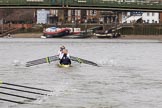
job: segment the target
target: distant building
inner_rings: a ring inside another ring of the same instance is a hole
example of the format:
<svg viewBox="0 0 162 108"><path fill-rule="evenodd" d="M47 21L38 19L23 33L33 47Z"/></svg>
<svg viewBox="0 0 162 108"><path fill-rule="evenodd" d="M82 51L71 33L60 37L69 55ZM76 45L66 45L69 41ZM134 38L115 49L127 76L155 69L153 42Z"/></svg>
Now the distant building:
<svg viewBox="0 0 162 108"><path fill-rule="evenodd" d="M155 12L144 12L142 15L142 19L144 23L159 23L159 13Z"/></svg>
<svg viewBox="0 0 162 108"><path fill-rule="evenodd" d="M122 23L138 23L136 22L145 23L159 23L159 16L160 18L159 13L155 12L128 12L124 13L123 11L122 18ZM142 21L139 21L140 20Z"/></svg>
<svg viewBox="0 0 162 108"><path fill-rule="evenodd" d="M86 19L88 22L94 23L92 22L96 22L96 20L98 17L98 12L95 10L68 10L68 19L67 17L68 22L76 21L78 23L84 23Z"/></svg>
<svg viewBox="0 0 162 108"><path fill-rule="evenodd" d="M159 13L159 22L162 23L162 13Z"/></svg>
<svg viewBox="0 0 162 108"><path fill-rule="evenodd" d="M137 20L142 20L142 16L143 12L122 12L122 18L121 23L135 23L139 21Z"/></svg>
<svg viewBox="0 0 162 108"><path fill-rule="evenodd" d="M50 10L46 10L42 9L41 10L37 10L37 24L47 24L48 22L48 18L47 17L50 12L48 11Z"/></svg>
<svg viewBox="0 0 162 108"><path fill-rule="evenodd" d="M100 15L99 18L99 22L102 23L106 23L104 24L111 23L115 23L118 19L119 21L119 18L118 14L112 11L99 11Z"/></svg>
<svg viewBox="0 0 162 108"><path fill-rule="evenodd" d="M67 19L65 19L69 22L79 21L80 22L82 18L81 17L81 12L83 11L79 10L68 10L67 14L68 12L68 14L64 16L67 16Z"/></svg>
<svg viewBox="0 0 162 108"><path fill-rule="evenodd" d="M50 9L49 12L48 17L47 15L48 19L47 17L48 22L47 20L48 24L49 24L53 23L51 24L55 23L55 25L58 21L58 13L59 11L55 9Z"/></svg>
<svg viewBox="0 0 162 108"><path fill-rule="evenodd" d="M88 10L86 11L87 15L87 18L88 22L92 23L96 23L99 22L100 14L100 12L96 10Z"/></svg>

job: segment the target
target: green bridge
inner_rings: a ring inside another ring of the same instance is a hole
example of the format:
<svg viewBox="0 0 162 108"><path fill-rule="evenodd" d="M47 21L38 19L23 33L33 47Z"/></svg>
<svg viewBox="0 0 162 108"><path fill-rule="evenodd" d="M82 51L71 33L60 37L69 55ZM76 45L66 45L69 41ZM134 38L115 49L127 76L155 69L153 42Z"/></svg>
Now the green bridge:
<svg viewBox="0 0 162 108"><path fill-rule="evenodd" d="M132 10L138 11L136 10L147 11L162 11L162 0L0 0L0 8L56 8L60 9L64 8L73 9L91 9L108 10L129 10L130 12L130 10L134 11Z"/></svg>

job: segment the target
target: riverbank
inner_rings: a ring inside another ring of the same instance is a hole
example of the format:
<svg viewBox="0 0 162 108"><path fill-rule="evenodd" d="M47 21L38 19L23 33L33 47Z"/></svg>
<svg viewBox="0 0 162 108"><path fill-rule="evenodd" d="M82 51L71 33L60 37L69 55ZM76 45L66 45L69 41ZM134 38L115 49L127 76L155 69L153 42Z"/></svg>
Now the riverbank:
<svg viewBox="0 0 162 108"><path fill-rule="evenodd" d="M119 39L143 39L158 40L162 40L162 35L121 35L123 36L119 37ZM42 33L18 33L20 34L15 34L11 35L11 37L16 38L40 38L42 35ZM106 38L109 39L111 38Z"/></svg>
<svg viewBox="0 0 162 108"><path fill-rule="evenodd" d="M144 39L157 40L162 40L162 35L125 35L120 37L122 38L120 39Z"/></svg>
<svg viewBox="0 0 162 108"><path fill-rule="evenodd" d="M39 38L44 34L40 33L17 33L19 34L16 34L10 35L14 38Z"/></svg>

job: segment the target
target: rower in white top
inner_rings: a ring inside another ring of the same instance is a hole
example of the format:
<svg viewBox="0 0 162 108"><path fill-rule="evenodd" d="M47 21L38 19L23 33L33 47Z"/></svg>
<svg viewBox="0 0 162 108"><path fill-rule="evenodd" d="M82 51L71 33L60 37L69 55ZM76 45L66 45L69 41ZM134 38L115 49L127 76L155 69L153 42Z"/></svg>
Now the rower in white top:
<svg viewBox="0 0 162 108"><path fill-rule="evenodd" d="M71 65L70 55L69 54L67 49L65 49L65 46L61 46L60 49L59 54L60 64L65 65Z"/></svg>

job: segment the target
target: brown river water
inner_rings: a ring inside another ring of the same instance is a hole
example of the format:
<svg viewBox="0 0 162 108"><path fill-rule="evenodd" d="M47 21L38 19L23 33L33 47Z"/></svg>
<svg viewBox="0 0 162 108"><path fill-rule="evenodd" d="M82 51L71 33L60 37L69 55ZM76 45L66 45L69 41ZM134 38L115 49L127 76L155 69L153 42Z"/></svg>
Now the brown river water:
<svg viewBox="0 0 162 108"><path fill-rule="evenodd" d="M102 39L38 39L29 38L31 39L14 38L8 39L0 38L0 80L9 83L17 84L51 90L54 92L49 92L34 90L1 84L0 86L10 87L13 88L27 90L44 93L46 93L49 95L41 95L28 93L19 91L0 88L0 92L3 92L35 98L38 100L31 101L31 100L13 96L0 93L0 98L17 101L23 102L26 104L19 104L0 100L0 108L162 108L162 42L157 40L138 40ZM53 55L56 55L61 45L65 45L71 55L95 62L101 66L97 67L85 64L80 64L72 61L72 67L68 68L59 68L57 65L58 61L53 62L49 64L43 64L30 67L25 67L25 63L28 61L37 59Z"/></svg>

